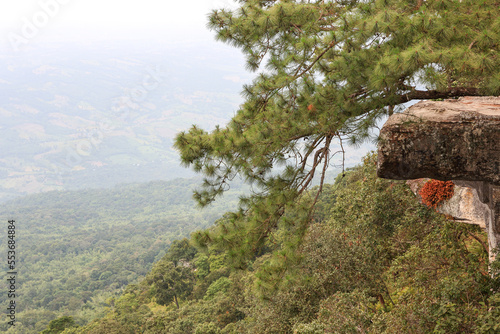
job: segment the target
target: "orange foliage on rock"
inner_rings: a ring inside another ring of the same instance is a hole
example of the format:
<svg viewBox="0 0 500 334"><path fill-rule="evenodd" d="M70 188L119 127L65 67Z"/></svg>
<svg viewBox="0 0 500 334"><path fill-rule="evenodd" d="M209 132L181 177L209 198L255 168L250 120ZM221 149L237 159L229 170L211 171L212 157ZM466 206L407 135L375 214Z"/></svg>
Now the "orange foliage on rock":
<svg viewBox="0 0 500 334"><path fill-rule="evenodd" d="M436 208L441 202L449 199L453 196L454 192L454 183L450 181L429 180L420 190L419 193L421 197L424 204L430 207Z"/></svg>

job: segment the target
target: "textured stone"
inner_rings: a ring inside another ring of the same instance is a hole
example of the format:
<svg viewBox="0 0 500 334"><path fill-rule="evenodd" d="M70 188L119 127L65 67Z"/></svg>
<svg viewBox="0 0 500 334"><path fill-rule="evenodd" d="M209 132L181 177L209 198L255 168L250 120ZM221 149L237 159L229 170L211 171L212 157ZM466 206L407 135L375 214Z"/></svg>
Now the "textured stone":
<svg viewBox="0 0 500 334"><path fill-rule="evenodd" d="M438 211L453 216L456 220L479 225L487 231L490 250L490 258L493 259L495 254L492 250L500 246L500 97L465 97L457 100L448 100L440 102L432 101L419 102L402 113L391 116L381 130L378 153L378 176L385 178L410 180L424 178L440 179L444 181L453 180L456 185L455 196L439 205ZM416 195L426 180L416 180L408 183Z"/></svg>
<svg viewBox="0 0 500 334"><path fill-rule="evenodd" d="M427 177L442 180L457 180L480 181L500 185L500 97L466 97L458 100L449 100L440 102L430 101L420 102L409 108L404 113L392 115L382 129L380 135L378 162L378 173L380 177L395 179L414 179Z"/></svg>
<svg viewBox="0 0 500 334"><path fill-rule="evenodd" d="M437 208L436 208L438 212L451 216L456 220L461 222L480 226L484 230L486 230L486 222L489 216L490 209L487 204L484 204L479 197L477 190L469 186L471 185L459 185L455 184L453 197L439 204ZM421 189L429 179L417 179L406 181L410 188L420 200L419 193Z"/></svg>

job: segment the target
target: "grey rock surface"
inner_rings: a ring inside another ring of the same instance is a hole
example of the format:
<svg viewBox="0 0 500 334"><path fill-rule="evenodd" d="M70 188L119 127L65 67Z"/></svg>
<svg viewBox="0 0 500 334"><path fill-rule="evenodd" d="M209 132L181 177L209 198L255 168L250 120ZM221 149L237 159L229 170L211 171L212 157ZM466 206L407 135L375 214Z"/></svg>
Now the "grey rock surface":
<svg viewBox="0 0 500 334"><path fill-rule="evenodd" d="M412 180L422 178L431 178L445 181L454 180L456 187L454 196L440 205L437 210L452 216L458 220L479 225L488 232L490 259L494 259L495 255L494 249L500 247L500 97L464 97L457 100L433 101L422 101L409 108L403 113L392 115L381 130L378 151L378 175L383 178ZM415 181L411 186L417 189L421 183Z"/></svg>
<svg viewBox="0 0 500 334"><path fill-rule="evenodd" d="M378 151L378 173L380 177L395 179L415 179L425 177L442 180L457 180L482 181L500 186L500 97L465 97L457 100L435 101L422 101L409 108L405 112L391 116L382 129L380 135L380 141Z"/></svg>

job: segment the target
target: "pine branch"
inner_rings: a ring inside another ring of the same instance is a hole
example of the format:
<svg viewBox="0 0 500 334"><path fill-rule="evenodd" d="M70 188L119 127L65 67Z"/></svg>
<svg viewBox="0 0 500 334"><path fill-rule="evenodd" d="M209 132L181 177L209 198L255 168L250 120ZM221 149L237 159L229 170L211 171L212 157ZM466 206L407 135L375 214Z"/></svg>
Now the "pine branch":
<svg viewBox="0 0 500 334"><path fill-rule="evenodd" d="M477 236L471 232L468 232L469 235L481 244L487 255L489 253L489 249L488 245Z"/></svg>
<svg viewBox="0 0 500 334"><path fill-rule="evenodd" d="M404 103L413 100L441 99L457 97L466 96L481 96L483 95L478 88L466 87L459 87L453 88L445 91L429 90L430 91L414 90L410 91L410 92L400 96L399 103Z"/></svg>
<svg viewBox="0 0 500 334"><path fill-rule="evenodd" d="M337 45L337 42L336 41L332 41L327 47L327 48L320 53L311 63L310 65L306 67L303 71L299 73L300 67L297 70L293 78L295 80L301 77L311 69L324 55L336 45Z"/></svg>

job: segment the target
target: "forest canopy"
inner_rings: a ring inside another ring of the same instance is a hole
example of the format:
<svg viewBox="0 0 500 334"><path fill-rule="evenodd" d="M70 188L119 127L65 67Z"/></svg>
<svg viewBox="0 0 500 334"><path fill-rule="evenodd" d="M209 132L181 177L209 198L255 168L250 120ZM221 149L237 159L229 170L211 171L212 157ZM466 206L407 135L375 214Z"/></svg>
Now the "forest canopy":
<svg viewBox="0 0 500 334"><path fill-rule="evenodd" d="M241 199L241 209L219 225L221 233L200 233L196 238L200 244L218 244L234 251L230 254L242 267L247 257L258 252L280 224L292 226L291 248L311 221L314 205L322 189L323 177L336 154L344 155L344 142L357 143L370 138L373 129L381 119L401 110L403 103L414 100L452 98L462 96L500 95L500 60L498 56L500 36L499 2L495 0L474 1L468 0L423 0L407 1L401 0L351 1L241 0L236 10L219 9L211 13L208 23L218 39L242 50L249 70L256 72L255 80L243 89L245 101L228 124L208 132L196 126L178 135L175 144L180 153L182 162L205 176L203 188L194 194L200 205L207 205L229 188L229 183L238 175L255 186L254 195ZM316 196L306 192L318 174L321 181ZM291 210L297 213L293 219L287 219L286 214Z"/></svg>
<svg viewBox="0 0 500 334"><path fill-rule="evenodd" d="M500 297L497 293L500 281L491 277L488 270L487 236L478 226L454 222L420 203L405 182L381 179L376 176L375 155L365 157L364 164L346 172L345 178L339 175L334 184L326 184L318 200L314 223L308 227L302 244L297 250L303 260L292 264L284 270L284 275L276 274L272 252L288 241L278 232L272 243L243 270L232 269L228 252L211 247L205 250L193 248L187 239L174 242L165 255L140 283L128 285L121 297L115 300L106 316L79 328L67 328L64 334L102 333L131 334L135 333L156 334L265 334L288 333L301 334L350 333L391 334L410 333L483 334L498 333L500 329Z"/></svg>

